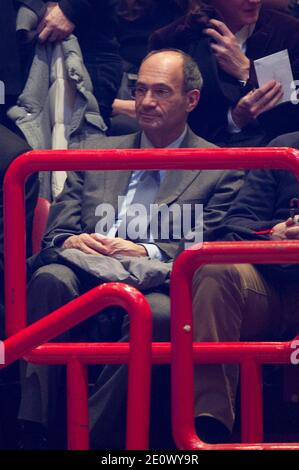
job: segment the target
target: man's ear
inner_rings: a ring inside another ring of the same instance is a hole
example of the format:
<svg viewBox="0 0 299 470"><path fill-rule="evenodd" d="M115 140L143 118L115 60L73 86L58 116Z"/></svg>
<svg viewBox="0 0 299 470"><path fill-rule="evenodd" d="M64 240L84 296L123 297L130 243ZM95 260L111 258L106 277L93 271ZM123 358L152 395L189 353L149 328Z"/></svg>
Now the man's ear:
<svg viewBox="0 0 299 470"><path fill-rule="evenodd" d="M196 89L194 89L187 92L187 98L188 100L187 107L186 111L189 113L194 110L198 103L200 98L200 90Z"/></svg>

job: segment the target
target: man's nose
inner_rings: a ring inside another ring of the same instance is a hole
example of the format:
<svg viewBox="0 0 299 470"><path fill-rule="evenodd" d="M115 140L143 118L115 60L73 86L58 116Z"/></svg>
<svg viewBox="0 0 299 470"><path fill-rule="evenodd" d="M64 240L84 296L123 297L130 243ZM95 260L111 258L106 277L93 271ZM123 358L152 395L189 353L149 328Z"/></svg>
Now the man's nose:
<svg viewBox="0 0 299 470"><path fill-rule="evenodd" d="M142 102L143 106L155 106L157 102L157 101L152 91L153 90L149 90L151 89L147 90L142 99Z"/></svg>

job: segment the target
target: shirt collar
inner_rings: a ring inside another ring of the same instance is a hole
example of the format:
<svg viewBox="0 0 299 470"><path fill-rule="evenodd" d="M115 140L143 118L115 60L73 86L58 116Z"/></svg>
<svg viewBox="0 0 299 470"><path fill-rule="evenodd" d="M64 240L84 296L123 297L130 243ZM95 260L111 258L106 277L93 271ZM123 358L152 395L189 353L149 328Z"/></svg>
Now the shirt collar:
<svg viewBox="0 0 299 470"><path fill-rule="evenodd" d="M254 24L248 25L243 26L235 35L237 41L241 50L245 49L246 48L246 44L248 40L251 36L255 28L256 24L255 22Z"/></svg>
<svg viewBox="0 0 299 470"><path fill-rule="evenodd" d="M184 130L180 136L166 147L164 148L179 148L181 145L186 135L187 131L187 125L186 125ZM154 148L154 146L147 137L144 132L142 132L141 139L140 148Z"/></svg>

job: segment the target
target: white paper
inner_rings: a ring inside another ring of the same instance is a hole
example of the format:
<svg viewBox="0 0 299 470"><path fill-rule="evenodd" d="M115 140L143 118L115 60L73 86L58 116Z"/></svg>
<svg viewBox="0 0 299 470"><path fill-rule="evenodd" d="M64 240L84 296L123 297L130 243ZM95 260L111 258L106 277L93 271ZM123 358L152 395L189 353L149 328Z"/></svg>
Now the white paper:
<svg viewBox="0 0 299 470"><path fill-rule="evenodd" d="M259 86L260 87L270 80L274 80L281 83L283 92L283 96L279 103L288 102L291 100L292 89L291 86L294 80L290 63L288 51L287 49L259 59L254 61L255 69Z"/></svg>

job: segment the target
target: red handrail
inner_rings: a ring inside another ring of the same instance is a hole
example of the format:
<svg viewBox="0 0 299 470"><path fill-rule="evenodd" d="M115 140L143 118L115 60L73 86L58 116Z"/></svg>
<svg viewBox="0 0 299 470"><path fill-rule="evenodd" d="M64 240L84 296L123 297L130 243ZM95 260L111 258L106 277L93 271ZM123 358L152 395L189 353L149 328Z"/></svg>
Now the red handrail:
<svg viewBox="0 0 299 470"><path fill-rule="evenodd" d="M299 450L299 443L285 444L251 444L263 441L262 416L261 364L268 363L290 363L290 356L293 351L290 346L291 342L261 343L234 343L228 342L218 343L196 344L199 352L198 356L193 357L192 316L192 279L195 271L203 264L228 263L274 264L299 262L299 241L282 242L256 241L257 242L204 243L198 247L194 246L181 253L174 264L171 279L171 326L172 348L172 401L173 433L177 446L182 449L221 449L225 450L256 449L286 449ZM245 444L208 445L199 440L194 430L193 363L241 363L241 396L242 440Z"/></svg>
<svg viewBox="0 0 299 470"><path fill-rule="evenodd" d="M26 315L25 311L26 299L25 249L24 236L25 227L24 206L24 180L35 171L60 170L117 170L140 169L200 169L261 168L284 168L294 172L299 180L298 161L298 153L293 149L284 148L248 149L212 149L177 149L113 150L88 150L74 151L70 150L36 151L29 152L21 156L11 164L6 174L4 184L4 212L6 223L4 228L5 242L5 253L9 253L9 256L5 256L5 274L6 278L5 289L7 325L6 323L7 336L26 326Z"/></svg>
<svg viewBox="0 0 299 470"><path fill-rule="evenodd" d="M15 335L6 341L8 357L21 357L25 352L19 345L34 325L19 333L26 325L25 245L24 240L25 227L24 206L24 182L29 175L36 171L59 170L118 170L141 169L192 169L273 168L288 169L294 172L299 180L298 152L292 149L283 148L249 149L218 149L117 150L49 151L36 151L25 154L14 161L7 171L4 186L5 202L4 206L5 216L5 272L6 276L5 293L6 297L7 335ZM80 365L93 362L101 364L101 358L105 358L109 361L127 362L128 345L107 345L63 344L44 345L30 353L30 360L42 363L56 363L67 362L69 366L68 377L71 384L78 374L78 384L86 398L84 380L84 370ZM225 350L225 356L228 361L234 357L237 349L239 358L251 356L256 344L263 353L264 360L286 360L284 343L257 343L243 344L224 343L219 345L201 344L193 346L196 361L223 360L222 354ZM146 448L145 439L142 444L137 435L140 430L148 427L148 422L139 419L140 426L136 429L129 424L134 411L133 405L128 414L128 429L127 448ZM162 363L169 361L170 344L154 344L152 350L153 362ZM186 445L192 448L203 448L201 442L199 447L194 431L189 425L188 417L185 429L190 440L176 436L179 447ZM81 435L75 433L71 439L71 448L87 448L86 432ZM72 396L69 404L70 422L76 410L76 397ZM86 428L86 406L78 418ZM174 354L172 365L174 370L180 367L179 358ZM14 345L15 356L10 352L9 344ZM57 336L58 332L54 327L51 338ZM132 377L131 386L138 377ZM143 400L142 393L139 397L139 403ZM286 444L283 448L294 448ZM33 348L40 339L35 343L30 343ZM67 305L72 308L74 301ZM33 340L28 334L27 340ZM46 330L39 330L43 335ZM271 347L276 345L276 351ZM291 254L289 247L286 251ZM251 248L258 248L257 244ZM131 351L133 346L131 337ZM142 435L147 435L145 430Z"/></svg>
<svg viewBox="0 0 299 470"><path fill-rule="evenodd" d="M24 356L37 346L68 330L82 321L110 306L117 305L126 310L130 317L130 348L125 350L126 360L129 364L128 409L127 444L129 448L146 448L148 444L148 431L150 400L151 345L151 314L149 304L141 293L132 287L118 283L110 283L96 287L29 326L21 330L4 341L5 349L5 367L19 358ZM38 356L40 363L49 364L64 363L67 367L68 403L68 449L88 449L88 417L86 367L86 363L77 356L77 345L68 344L73 347L70 355L65 354L66 345L62 343L39 347L32 352L32 357ZM60 348L60 361L54 358L47 351L47 346L51 351L51 346ZM84 347L90 353L88 342ZM99 364L97 351L94 356ZM27 359L31 361L31 356ZM79 376L76 372L80 372Z"/></svg>

